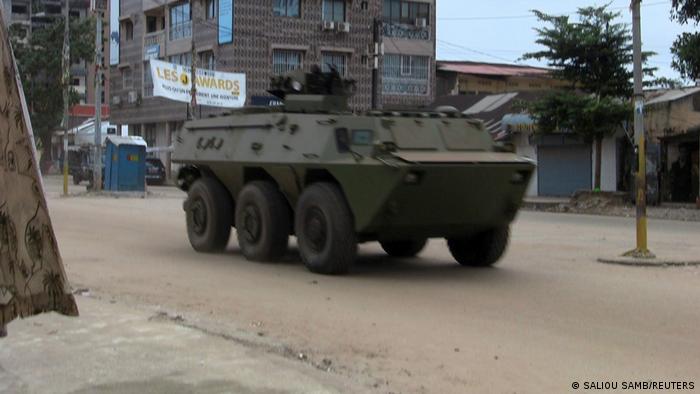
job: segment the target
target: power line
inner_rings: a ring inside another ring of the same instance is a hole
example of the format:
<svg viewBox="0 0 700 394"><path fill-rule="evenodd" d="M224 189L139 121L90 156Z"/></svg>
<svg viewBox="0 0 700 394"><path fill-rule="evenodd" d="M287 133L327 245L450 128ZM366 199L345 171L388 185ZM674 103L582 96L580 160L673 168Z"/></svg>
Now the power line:
<svg viewBox="0 0 700 394"><path fill-rule="evenodd" d="M484 16L462 17L447 17L437 18L437 20L444 21L466 21L489 20L503 20L526 19L530 19L538 17L533 14L528 14L526 15L518 15L490 16ZM659 1L650 3L642 4L642 7L648 7L660 5L670 5L669 1ZM579 11L572 11L559 14L556 16L570 16L577 13ZM624 10L630 8L627 6L622 7L613 7L609 10Z"/></svg>
<svg viewBox="0 0 700 394"><path fill-rule="evenodd" d="M510 63L519 63L519 60L515 60L509 59L478 50L461 45L453 43L440 39L436 39L436 42L446 45L450 47L463 50L468 52L473 53L503 61Z"/></svg>

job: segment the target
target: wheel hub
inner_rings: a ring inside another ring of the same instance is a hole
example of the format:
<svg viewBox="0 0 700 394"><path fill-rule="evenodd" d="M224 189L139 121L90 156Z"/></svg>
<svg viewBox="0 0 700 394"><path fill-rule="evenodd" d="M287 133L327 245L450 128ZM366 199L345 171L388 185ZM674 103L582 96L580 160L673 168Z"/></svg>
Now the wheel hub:
<svg viewBox="0 0 700 394"><path fill-rule="evenodd" d="M260 238L262 230L261 221L261 216L259 211L256 206L251 205L247 205L243 212L243 225L244 223L243 232L244 238L247 242L252 243L256 243Z"/></svg>
<svg viewBox="0 0 700 394"><path fill-rule="evenodd" d="M325 216L321 210L317 208L312 208L306 216L304 232L311 248L316 252L321 252L324 248L326 243L328 230L327 222Z"/></svg>
<svg viewBox="0 0 700 394"><path fill-rule="evenodd" d="M206 207L203 200L200 198L196 198L192 203L191 210L193 229L196 234L201 235L206 231L207 221L208 220Z"/></svg>

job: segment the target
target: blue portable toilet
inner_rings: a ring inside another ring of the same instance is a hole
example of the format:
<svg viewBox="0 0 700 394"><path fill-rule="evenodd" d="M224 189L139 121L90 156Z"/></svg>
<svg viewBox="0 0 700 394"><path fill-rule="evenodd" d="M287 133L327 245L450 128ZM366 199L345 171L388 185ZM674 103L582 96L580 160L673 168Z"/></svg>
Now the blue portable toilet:
<svg viewBox="0 0 700 394"><path fill-rule="evenodd" d="M147 145L143 138L130 136L128 137L109 135L106 139L104 185L105 190L114 191L145 191L145 167L146 149Z"/></svg>

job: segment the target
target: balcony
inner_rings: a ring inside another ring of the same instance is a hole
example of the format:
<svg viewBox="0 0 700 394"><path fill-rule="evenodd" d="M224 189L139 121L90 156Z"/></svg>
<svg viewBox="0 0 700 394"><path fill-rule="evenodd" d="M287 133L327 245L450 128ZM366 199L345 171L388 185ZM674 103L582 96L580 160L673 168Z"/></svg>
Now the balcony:
<svg viewBox="0 0 700 394"><path fill-rule="evenodd" d="M165 55L165 43L166 31L164 30L154 32L145 34L143 40L143 59L145 60L163 58Z"/></svg>

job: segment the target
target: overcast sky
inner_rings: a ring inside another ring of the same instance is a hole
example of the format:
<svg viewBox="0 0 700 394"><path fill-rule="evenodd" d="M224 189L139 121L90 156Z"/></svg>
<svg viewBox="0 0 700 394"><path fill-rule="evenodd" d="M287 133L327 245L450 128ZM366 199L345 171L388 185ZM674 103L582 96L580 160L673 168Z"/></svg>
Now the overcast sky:
<svg viewBox="0 0 700 394"><path fill-rule="evenodd" d="M536 34L533 29L538 25L537 19L529 16L534 8L550 14L570 14L581 7L608 3L596 0L496 0L488 1L466 0L437 0L437 59L442 60L466 60L492 62L515 62L523 53L536 50ZM692 31L697 26L681 26L669 18L671 8L669 0L644 0L642 4L642 25L643 49L659 53L650 60L650 65L660 68L656 75L674 78L681 78L679 74L671 68L672 56L669 49L676 36L683 31ZM631 25L632 19L629 8L630 0L612 0L610 7L621 12L621 21ZM535 61L531 60L521 64L540 65Z"/></svg>

